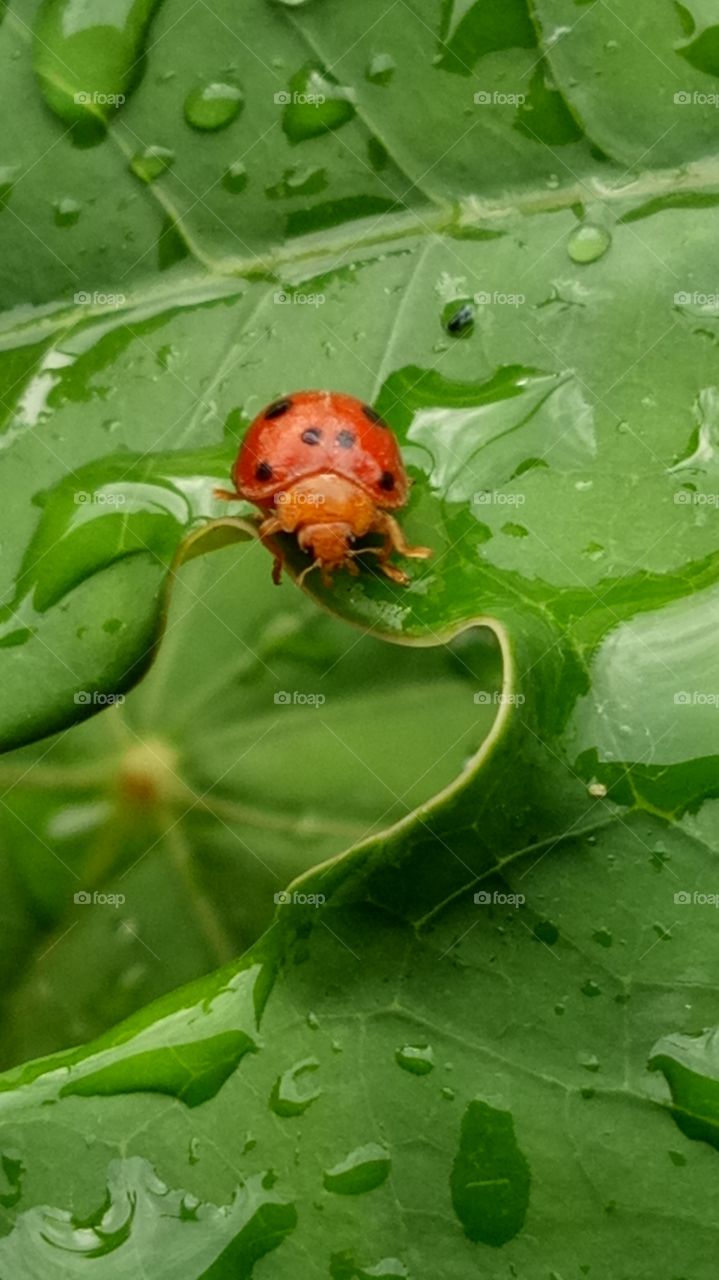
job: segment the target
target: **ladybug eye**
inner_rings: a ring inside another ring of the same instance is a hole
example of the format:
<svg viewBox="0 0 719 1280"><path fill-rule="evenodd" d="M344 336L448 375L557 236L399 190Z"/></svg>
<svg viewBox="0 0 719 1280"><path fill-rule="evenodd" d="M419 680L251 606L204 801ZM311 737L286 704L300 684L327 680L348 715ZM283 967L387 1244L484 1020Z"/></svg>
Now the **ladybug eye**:
<svg viewBox="0 0 719 1280"><path fill-rule="evenodd" d="M274 402L267 407L264 413L264 419L274 419L281 416L289 410L292 406L292 399L285 398Z"/></svg>
<svg viewBox="0 0 719 1280"><path fill-rule="evenodd" d="M322 433L320 429L312 427L303 432L301 438L304 443L313 446L319 444L322 438Z"/></svg>
<svg viewBox="0 0 719 1280"><path fill-rule="evenodd" d="M271 466L267 461L262 461L257 467L255 471L255 479L262 481L270 480L274 474Z"/></svg>
<svg viewBox="0 0 719 1280"><path fill-rule="evenodd" d="M362 407L362 411L367 419L374 424L387 429L387 425L376 411L371 406L363 405Z"/></svg>
<svg viewBox="0 0 719 1280"><path fill-rule="evenodd" d="M392 491L395 486L395 478L392 472L384 471L379 480L379 487L385 491Z"/></svg>
<svg viewBox="0 0 719 1280"><path fill-rule="evenodd" d="M336 435L336 442L341 448L346 449L352 448L357 440L355 436L351 431L343 430Z"/></svg>

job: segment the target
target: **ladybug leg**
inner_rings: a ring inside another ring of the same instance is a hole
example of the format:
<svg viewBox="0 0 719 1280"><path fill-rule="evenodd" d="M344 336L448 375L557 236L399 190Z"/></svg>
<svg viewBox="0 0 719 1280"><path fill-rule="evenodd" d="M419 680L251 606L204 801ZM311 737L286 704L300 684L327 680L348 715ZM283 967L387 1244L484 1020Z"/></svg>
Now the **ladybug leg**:
<svg viewBox="0 0 719 1280"><path fill-rule="evenodd" d="M216 498L231 501L242 500L242 495L237 492L232 491L222 488L215 488L212 495Z"/></svg>
<svg viewBox="0 0 719 1280"><path fill-rule="evenodd" d="M273 555L272 579L275 585L280 585L284 559L283 554L267 541L272 535L281 531L282 527L281 521L274 515L265 518L261 523L258 530L259 538Z"/></svg>
<svg viewBox="0 0 719 1280"><path fill-rule="evenodd" d="M376 526L385 538L385 549L388 556L393 550L405 557L426 559L432 555L432 550L426 547L418 546L412 546L406 542L401 526L393 517L386 513L381 513Z"/></svg>

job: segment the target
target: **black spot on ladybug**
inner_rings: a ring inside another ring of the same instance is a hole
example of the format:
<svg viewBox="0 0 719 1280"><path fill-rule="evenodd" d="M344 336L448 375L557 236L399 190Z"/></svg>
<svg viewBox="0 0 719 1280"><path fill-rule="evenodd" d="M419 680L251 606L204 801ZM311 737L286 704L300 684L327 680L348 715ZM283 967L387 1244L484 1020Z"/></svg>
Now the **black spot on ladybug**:
<svg viewBox="0 0 719 1280"><path fill-rule="evenodd" d="M270 480L273 475L273 470L270 464L263 460L257 467L255 471L255 478L260 481Z"/></svg>
<svg viewBox="0 0 719 1280"><path fill-rule="evenodd" d="M313 427L303 431L301 438L304 443L313 446L319 444L322 438L322 431L318 428Z"/></svg>
<svg viewBox="0 0 719 1280"><path fill-rule="evenodd" d="M362 407L362 411L367 419L374 424L386 429L387 425L378 413L371 406L363 405Z"/></svg>
<svg viewBox="0 0 719 1280"><path fill-rule="evenodd" d="M351 431L345 430L341 430L336 437L336 442L341 448L346 449L352 448L356 442L356 436Z"/></svg>
<svg viewBox="0 0 719 1280"><path fill-rule="evenodd" d="M292 407L292 399L286 398L274 402L268 406L264 413L264 419L274 419L283 415Z"/></svg>
<svg viewBox="0 0 719 1280"><path fill-rule="evenodd" d="M388 471L384 471L379 480L379 487L385 491L392 491L395 486L395 477L393 473Z"/></svg>

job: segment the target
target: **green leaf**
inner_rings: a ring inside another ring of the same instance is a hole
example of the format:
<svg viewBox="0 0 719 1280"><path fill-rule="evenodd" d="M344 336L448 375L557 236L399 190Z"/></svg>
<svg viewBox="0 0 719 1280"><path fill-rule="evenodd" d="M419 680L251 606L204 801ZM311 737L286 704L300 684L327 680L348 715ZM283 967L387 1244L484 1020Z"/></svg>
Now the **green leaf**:
<svg viewBox="0 0 719 1280"><path fill-rule="evenodd" d="M536 0L530 16L520 4L370 5L357 20L328 2L247 4L235 57L227 48L238 19L232 6L181 15L168 2L153 13L144 78L133 85L125 58L102 83L128 86L124 106L64 129L36 96L13 162L52 146L56 189L35 171L3 183L10 304L3 335L7 526L2 745L14 746L67 726L134 682L158 645L171 585L185 556L231 539L226 559L255 556L262 598L262 548L244 548L249 510L216 501L246 424L264 403L295 387L333 384L380 408L396 432L415 483L403 521L409 538L434 548L404 591L366 572L310 592L339 617L403 644L439 645L475 624L490 631L503 662L500 688L480 688L484 742L459 761L450 744L466 723L432 692L446 657L418 676L431 701L373 737L364 705L353 740L363 768L399 769L391 818L367 804L368 835L339 856L335 831L302 853L273 923L242 958L168 995L90 1043L16 1068L2 1078L4 1210L0 1271L34 1280L64 1265L105 1280L137 1274L202 1277L266 1276L573 1275L708 1277L716 1234L715 1051L716 998L713 971L717 791L717 483L715 206L713 29L706 5L636 6L626 19L605 6ZM199 77L239 85L245 109L208 139L184 114ZM448 770L401 812L402 789L417 775L419 737L442 722ZM5 871L22 912L42 896L51 932L68 904L43 873ZM0 31L10 58L9 95L30 75L25 18L11 11ZM84 90L82 66L60 85L47 50L35 48L36 69L54 111ZM289 744L281 786L293 816L311 755L304 732ZM221 730L179 769L187 786L199 761L212 788L223 763ZM326 811L338 822L361 807L324 757L336 788ZM109 713L78 730L93 760ZM258 757L245 802L255 804L272 771ZM49 248L41 266L27 248L28 222ZM386 708L406 666L399 659L380 698ZM209 969L192 927L192 972ZM243 600L241 634L254 634L254 613ZM287 660L307 652L307 637L292 636ZM34 945L22 916L12 945ZM43 23L74 9L49 0ZM338 715L350 718L349 667ZM253 702L244 689L233 706L251 718ZM304 115L319 82L321 116ZM88 196L75 223L76 181ZM85 149L89 123L104 138Z"/></svg>

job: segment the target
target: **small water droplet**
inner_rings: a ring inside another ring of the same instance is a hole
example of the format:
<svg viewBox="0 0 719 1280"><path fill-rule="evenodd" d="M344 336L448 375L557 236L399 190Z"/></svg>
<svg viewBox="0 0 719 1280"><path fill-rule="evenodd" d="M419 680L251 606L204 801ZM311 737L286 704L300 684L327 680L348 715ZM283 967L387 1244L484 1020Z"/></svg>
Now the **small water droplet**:
<svg viewBox="0 0 719 1280"><path fill-rule="evenodd" d="M175 159L174 151L159 145L150 145L133 157L130 163L130 167L137 177L148 184L156 180L171 167Z"/></svg>
<svg viewBox="0 0 719 1280"><path fill-rule="evenodd" d="M310 1011L307 1015L306 1020L308 1027L313 1030L319 1029L320 1023L316 1013Z"/></svg>
<svg viewBox="0 0 719 1280"><path fill-rule="evenodd" d="M233 194L237 194L244 190L247 184L248 177L245 165L241 161L237 160L230 164L222 178L222 186L229 192Z"/></svg>
<svg viewBox="0 0 719 1280"><path fill-rule="evenodd" d="M598 1072L600 1069L600 1062L596 1055L592 1054L586 1054L584 1055L580 1055L578 1060L580 1065L586 1070L592 1072Z"/></svg>
<svg viewBox="0 0 719 1280"><path fill-rule="evenodd" d="M608 928L603 927L596 930L592 935L593 941L605 948L609 948L613 942L613 936L611 932Z"/></svg>
<svg viewBox="0 0 719 1280"><path fill-rule="evenodd" d="M568 252L571 259L578 264L586 264L591 263L602 257L611 244L611 235L605 228L589 223L584 223L578 227L571 233L568 243Z"/></svg>
<svg viewBox="0 0 719 1280"><path fill-rule="evenodd" d="M395 1051L395 1059L399 1066L416 1075L425 1075L432 1071L434 1067L433 1048L429 1044L419 1045L406 1044Z"/></svg>
<svg viewBox="0 0 719 1280"><path fill-rule="evenodd" d="M601 993L601 989L595 981L591 979L587 979L580 989L584 995L590 998L598 997Z"/></svg>
<svg viewBox="0 0 719 1280"><path fill-rule="evenodd" d="M270 1108L279 1116L290 1117L302 1114L321 1094L321 1089L306 1089L302 1077L319 1069L319 1060L312 1058L307 1058L297 1063L277 1078L270 1096Z"/></svg>
<svg viewBox="0 0 719 1280"><path fill-rule="evenodd" d="M378 53L371 58L367 66L365 74L367 80L372 83L384 86L390 82L396 68L396 64L393 58L388 53Z"/></svg>
<svg viewBox="0 0 719 1280"><path fill-rule="evenodd" d="M79 219L82 207L78 201L70 197L63 197L53 202L54 216L54 221L57 226L73 226Z"/></svg>
<svg viewBox="0 0 719 1280"><path fill-rule="evenodd" d="M308 63L291 79L289 93L282 95L280 99L284 104L282 127L290 143L296 144L340 127L355 116L352 91L348 87L342 86L328 73L316 65Z"/></svg>
<svg viewBox="0 0 719 1280"><path fill-rule="evenodd" d="M367 1192L381 1185L389 1175L391 1160L389 1153L385 1148L375 1143L370 1143L351 1152L340 1163L325 1171L323 1179L325 1188L337 1194L352 1195Z"/></svg>
<svg viewBox="0 0 719 1280"><path fill-rule="evenodd" d="M221 81L212 81L196 87L187 95L184 105L184 113L187 123L193 128L204 131L215 131L227 127L239 114L244 104L244 94L237 85Z"/></svg>

